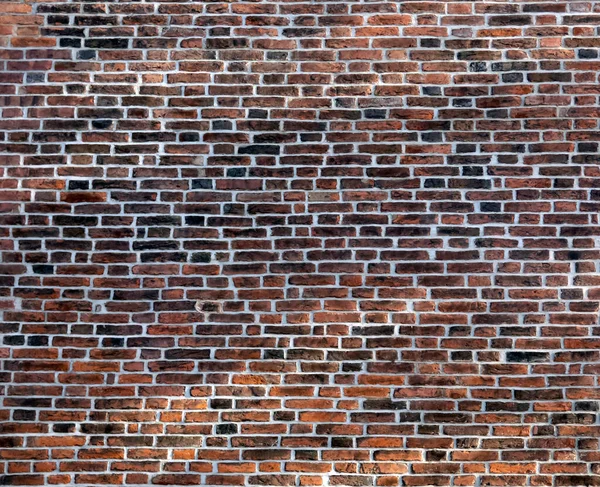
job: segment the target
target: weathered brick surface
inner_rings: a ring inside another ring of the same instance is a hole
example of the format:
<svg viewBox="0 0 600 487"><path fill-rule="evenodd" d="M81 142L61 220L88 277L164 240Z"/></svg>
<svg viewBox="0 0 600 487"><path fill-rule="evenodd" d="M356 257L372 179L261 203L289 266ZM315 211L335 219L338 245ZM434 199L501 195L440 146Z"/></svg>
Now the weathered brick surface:
<svg viewBox="0 0 600 487"><path fill-rule="evenodd" d="M599 254L600 168L599 146L600 1L365 1L3 0L0 4L0 311L2 315L0 485L567 486L600 486L598 403L600 399Z"/></svg>

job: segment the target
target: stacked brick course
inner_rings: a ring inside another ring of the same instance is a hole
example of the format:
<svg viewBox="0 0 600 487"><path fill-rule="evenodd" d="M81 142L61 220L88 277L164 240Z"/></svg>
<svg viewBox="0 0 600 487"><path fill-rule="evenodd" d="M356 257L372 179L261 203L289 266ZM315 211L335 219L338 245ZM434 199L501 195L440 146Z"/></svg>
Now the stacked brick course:
<svg viewBox="0 0 600 487"><path fill-rule="evenodd" d="M600 462L598 413L600 357L599 303L600 117L600 1L365 1L3 0L0 4L0 292L1 332L0 485L414 486L600 486Z"/></svg>

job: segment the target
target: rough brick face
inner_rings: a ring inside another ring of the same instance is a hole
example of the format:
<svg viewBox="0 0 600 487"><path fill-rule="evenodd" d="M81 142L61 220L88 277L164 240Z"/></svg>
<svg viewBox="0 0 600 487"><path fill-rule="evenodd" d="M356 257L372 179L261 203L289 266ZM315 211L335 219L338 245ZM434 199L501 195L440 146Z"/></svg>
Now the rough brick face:
<svg viewBox="0 0 600 487"><path fill-rule="evenodd" d="M600 486L599 407L600 197L599 141L600 1L366 1L4 0L0 2L0 294L1 332L0 485L413 486Z"/></svg>

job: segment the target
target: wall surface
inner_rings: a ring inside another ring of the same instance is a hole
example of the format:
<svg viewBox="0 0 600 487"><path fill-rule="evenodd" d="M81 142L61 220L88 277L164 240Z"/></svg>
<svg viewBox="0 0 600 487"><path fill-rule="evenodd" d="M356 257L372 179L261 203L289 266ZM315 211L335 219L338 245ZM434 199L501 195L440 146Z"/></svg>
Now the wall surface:
<svg viewBox="0 0 600 487"><path fill-rule="evenodd" d="M412 486L600 486L599 422L600 329L598 325L600 237L599 100L600 1L363 1L3 0L0 4L0 294L1 330L0 485Z"/></svg>

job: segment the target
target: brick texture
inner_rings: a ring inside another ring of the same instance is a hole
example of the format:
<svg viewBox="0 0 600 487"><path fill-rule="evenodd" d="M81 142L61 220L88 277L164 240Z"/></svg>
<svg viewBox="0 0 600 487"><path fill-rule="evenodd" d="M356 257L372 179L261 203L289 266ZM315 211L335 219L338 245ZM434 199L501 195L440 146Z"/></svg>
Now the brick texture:
<svg viewBox="0 0 600 487"><path fill-rule="evenodd" d="M0 485L411 486L600 486L599 372L600 142L600 1L367 1L1 0L0 5L0 294L1 332Z"/></svg>

